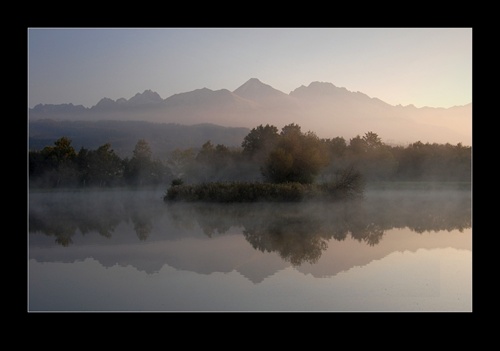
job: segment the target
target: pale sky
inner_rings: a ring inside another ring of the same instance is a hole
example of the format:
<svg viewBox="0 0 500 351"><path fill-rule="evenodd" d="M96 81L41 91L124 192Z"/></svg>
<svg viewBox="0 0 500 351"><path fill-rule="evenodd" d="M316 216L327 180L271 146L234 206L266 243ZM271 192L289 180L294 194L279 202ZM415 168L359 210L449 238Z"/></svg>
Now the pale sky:
<svg viewBox="0 0 500 351"><path fill-rule="evenodd" d="M163 98L201 88L234 90L251 78L256 78L287 94L302 85L306 86L315 81L328 82L351 91L358 91L392 104L438 107L448 107L472 103L472 28L156 28L101 28L28 28L28 86L29 108L41 103L48 104L70 103L91 107L104 97L114 99L131 97L148 89L155 91Z"/></svg>

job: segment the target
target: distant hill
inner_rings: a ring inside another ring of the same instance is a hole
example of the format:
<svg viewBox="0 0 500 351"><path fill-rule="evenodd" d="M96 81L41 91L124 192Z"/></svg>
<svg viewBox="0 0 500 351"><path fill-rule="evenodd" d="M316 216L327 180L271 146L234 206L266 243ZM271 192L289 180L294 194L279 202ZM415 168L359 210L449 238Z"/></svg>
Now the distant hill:
<svg viewBox="0 0 500 351"><path fill-rule="evenodd" d="M472 103L462 106L447 108L416 107L412 105L404 106L394 106L360 92L353 92L326 82L313 82L308 86L302 86L286 94L254 78L252 78L232 92L226 89L215 91L205 88L173 95L163 100L156 92L149 90L137 94L128 100L123 98L116 100L103 98L96 105L89 108L72 104L48 105L40 104L29 110L29 120L34 121L42 119L95 121L100 120L145 121L159 123L175 123L183 125L193 125L203 123L209 123L222 126L252 128L262 124L272 124L280 128L289 123L299 124L304 131L312 131L321 137L328 138L340 136L348 139L371 131L376 133L386 142L401 144L418 141L455 144L459 142L468 145L472 145Z"/></svg>
<svg viewBox="0 0 500 351"><path fill-rule="evenodd" d="M29 123L29 150L39 150L46 146L53 145L54 141L63 136L69 137L72 141L72 145L77 152L82 146L88 149L94 149L109 142L116 153L121 157L131 157L133 149L139 139L146 139L151 146L154 157L163 158L176 148L200 148L206 141L211 140L214 145L221 144L232 147L240 147L243 139L249 132L249 128L231 128L208 124L199 124L190 126L168 123L157 123L142 121L78 121L36 120Z"/></svg>

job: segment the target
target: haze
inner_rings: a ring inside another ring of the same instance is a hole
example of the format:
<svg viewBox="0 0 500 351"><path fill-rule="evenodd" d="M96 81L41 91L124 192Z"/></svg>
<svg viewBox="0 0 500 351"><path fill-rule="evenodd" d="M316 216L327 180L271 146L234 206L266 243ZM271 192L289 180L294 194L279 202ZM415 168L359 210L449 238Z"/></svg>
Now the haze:
<svg viewBox="0 0 500 351"><path fill-rule="evenodd" d="M104 97L113 99L128 98L149 88L166 98L172 95L205 87L212 90L227 89L232 91L253 76L287 94L302 85L306 86L315 81L328 82L355 92L359 91L393 105L414 105L418 107L450 107L472 103L472 28L160 28L156 29L30 28L28 32L28 59L29 108L39 104L60 104L69 103L91 107Z"/></svg>

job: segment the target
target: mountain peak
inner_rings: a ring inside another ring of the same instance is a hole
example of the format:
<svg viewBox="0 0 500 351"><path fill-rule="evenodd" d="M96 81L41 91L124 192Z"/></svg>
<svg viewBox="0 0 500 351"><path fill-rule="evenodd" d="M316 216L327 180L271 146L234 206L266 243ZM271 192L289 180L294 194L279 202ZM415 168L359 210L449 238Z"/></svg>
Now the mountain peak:
<svg viewBox="0 0 500 351"><path fill-rule="evenodd" d="M256 84L264 84L257 78L250 78L245 84L247 83Z"/></svg>
<svg viewBox="0 0 500 351"><path fill-rule="evenodd" d="M94 108L105 109L109 109L115 107L116 103L114 100L106 97L103 97L94 107Z"/></svg>
<svg viewBox="0 0 500 351"><path fill-rule="evenodd" d="M267 99L269 98L286 96L286 94L262 82L256 78L250 78L249 80L232 92L235 94L246 99L254 100Z"/></svg>
<svg viewBox="0 0 500 351"><path fill-rule="evenodd" d="M338 87L333 84L328 82L323 82L315 81L310 83L307 87L303 85L296 89L290 92L290 96L299 97L316 97L314 98L323 97L328 97L340 95L344 95L352 92L343 87Z"/></svg>
<svg viewBox="0 0 500 351"><path fill-rule="evenodd" d="M139 105L151 103L158 103L163 101L163 100L159 94L148 89L149 90L146 90L142 93L138 93L128 100L128 104Z"/></svg>

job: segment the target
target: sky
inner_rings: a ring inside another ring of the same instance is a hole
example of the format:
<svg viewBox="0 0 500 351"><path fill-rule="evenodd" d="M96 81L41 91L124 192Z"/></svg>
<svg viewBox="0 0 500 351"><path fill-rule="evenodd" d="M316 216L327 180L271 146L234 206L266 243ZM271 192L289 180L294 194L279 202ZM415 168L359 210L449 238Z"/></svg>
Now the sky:
<svg viewBox="0 0 500 351"><path fill-rule="evenodd" d="M449 107L472 103L472 28L28 28L28 103L30 108L38 104L58 104L69 103L91 107L104 97L113 99L128 98L149 89L155 91L163 98L201 88L234 90L251 78L255 78L287 94L302 85L308 86L313 81L328 82L351 91L359 91L393 105L414 105L418 107Z"/></svg>

